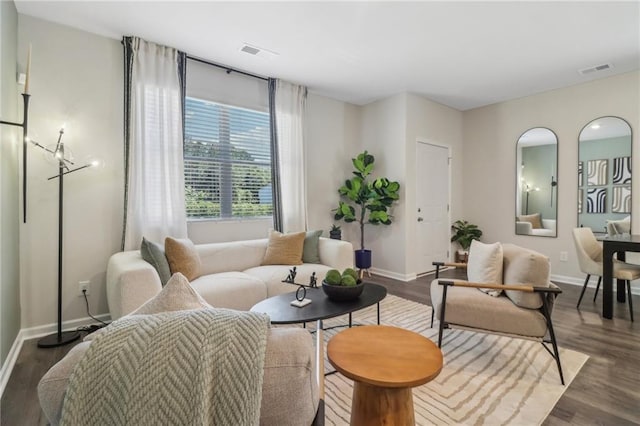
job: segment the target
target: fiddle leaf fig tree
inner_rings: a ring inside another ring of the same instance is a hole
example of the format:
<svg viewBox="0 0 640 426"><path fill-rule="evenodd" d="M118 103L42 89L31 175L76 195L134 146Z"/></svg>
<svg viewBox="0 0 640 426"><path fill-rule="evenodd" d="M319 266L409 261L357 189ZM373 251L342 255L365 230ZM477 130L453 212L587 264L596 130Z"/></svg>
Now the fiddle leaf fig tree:
<svg viewBox="0 0 640 426"><path fill-rule="evenodd" d="M458 220L452 224L452 229L455 233L451 236L451 242L457 242L461 246L464 251L468 251L470 247L473 240L479 240L483 233L478 227L477 225L468 222L464 220Z"/></svg>
<svg viewBox="0 0 640 426"><path fill-rule="evenodd" d="M360 234L361 250L364 250L364 224L369 223L375 225L390 225L393 219L389 211L393 203L399 199L400 184L383 177L374 179L370 177L374 167L374 156L365 151L351 160L356 171L353 171L354 177L346 180L344 185L339 188L338 192L342 197L337 208L333 210L335 213L334 220L340 220L344 219L346 223L358 222L360 227Z"/></svg>

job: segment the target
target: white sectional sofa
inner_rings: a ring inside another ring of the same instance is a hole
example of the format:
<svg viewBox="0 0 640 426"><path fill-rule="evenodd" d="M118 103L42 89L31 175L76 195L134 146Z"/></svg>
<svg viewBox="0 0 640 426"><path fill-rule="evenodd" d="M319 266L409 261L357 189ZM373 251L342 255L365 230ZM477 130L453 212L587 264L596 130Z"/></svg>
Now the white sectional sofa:
<svg viewBox="0 0 640 426"><path fill-rule="evenodd" d="M295 291L296 287L282 282L287 276L292 265L270 265L260 266L268 245L268 239L264 239L195 245L201 262L201 275L190 283L210 305L216 307L243 310L248 310L258 302L274 295ZM113 255L108 262L106 286L109 309L113 320L132 312L161 291L162 287L159 275L152 265L143 260L139 250L121 252ZM319 238L320 264L309 264L296 265L297 271L296 282L307 284L312 273L316 273L319 285L329 269L343 270L348 267L353 267L353 248L350 242L325 238Z"/></svg>

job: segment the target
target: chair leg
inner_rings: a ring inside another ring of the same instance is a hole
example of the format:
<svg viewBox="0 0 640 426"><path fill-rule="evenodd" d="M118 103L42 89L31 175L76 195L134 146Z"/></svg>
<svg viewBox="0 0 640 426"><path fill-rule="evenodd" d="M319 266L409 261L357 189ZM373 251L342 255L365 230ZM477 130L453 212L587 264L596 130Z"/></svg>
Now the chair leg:
<svg viewBox="0 0 640 426"><path fill-rule="evenodd" d="M435 311L435 307L432 307L431 319L431 323L430 328L434 327L433 326Z"/></svg>
<svg viewBox="0 0 640 426"><path fill-rule="evenodd" d="M440 349L442 342L443 332L445 324L445 315L446 301L448 285L444 285L443 290L441 306L440 317L439 327L438 342L438 346Z"/></svg>
<svg viewBox="0 0 640 426"><path fill-rule="evenodd" d="M597 297L600 285L602 280L602 276L601 275L598 279L597 286L595 292L593 301L595 302Z"/></svg>
<svg viewBox="0 0 640 426"><path fill-rule="evenodd" d="M634 322L633 311L632 299L631 286L631 281L626 281L627 287L627 293L629 305L629 309L631 322Z"/></svg>
<svg viewBox="0 0 640 426"><path fill-rule="evenodd" d="M551 318L551 314L548 307L546 296L543 295L542 297L543 307L542 305L543 315L545 316L552 345L554 352L554 357L556 361L562 385L565 385L561 364L559 352Z"/></svg>
<svg viewBox="0 0 640 426"><path fill-rule="evenodd" d="M577 305L577 309L579 309L580 304L585 292L590 276L591 275L587 274L579 299Z"/></svg>

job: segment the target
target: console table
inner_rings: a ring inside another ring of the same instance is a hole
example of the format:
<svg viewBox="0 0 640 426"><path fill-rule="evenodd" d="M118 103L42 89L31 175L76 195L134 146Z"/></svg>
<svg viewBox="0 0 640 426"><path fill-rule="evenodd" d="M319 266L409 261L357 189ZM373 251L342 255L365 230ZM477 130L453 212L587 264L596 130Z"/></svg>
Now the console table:
<svg viewBox="0 0 640 426"><path fill-rule="evenodd" d="M620 234L609 236L603 239L603 307L602 314L604 318L612 319L613 315L613 257L617 252L617 259L621 261L625 261L625 252L640 252L640 234L631 235L629 234ZM623 303L626 301L624 280L617 280L617 301Z"/></svg>

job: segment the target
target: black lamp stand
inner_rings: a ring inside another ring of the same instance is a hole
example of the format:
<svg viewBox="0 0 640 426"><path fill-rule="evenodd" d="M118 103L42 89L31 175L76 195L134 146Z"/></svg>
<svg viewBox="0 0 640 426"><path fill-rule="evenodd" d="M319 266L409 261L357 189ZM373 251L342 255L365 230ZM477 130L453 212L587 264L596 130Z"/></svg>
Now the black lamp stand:
<svg viewBox="0 0 640 426"><path fill-rule="evenodd" d="M21 123L0 120L0 124L5 124L20 127L23 129L23 223L26 223L27 211L27 182L26 178L27 174L27 152L28 130L28 112L30 96L27 92L22 94L23 100L23 122Z"/></svg>
<svg viewBox="0 0 640 426"><path fill-rule="evenodd" d="M59 196L58 199L58 290L57 323L57 333L46 336L40 339L37 344L40 347L45 348L63 346L80 338L80 333L77 331L62 331L62 289L63 255L63 211L64 177L65 175L91 166L91 163L74 169L69 169L67 165L75 164L70 160L64 158L64 144L62 141L63 129L60 129L58 140L55 150L51 150L35 142L32 143L40 148L52 154L58 161L58 174L47 180L58 179Z"/></svg>

